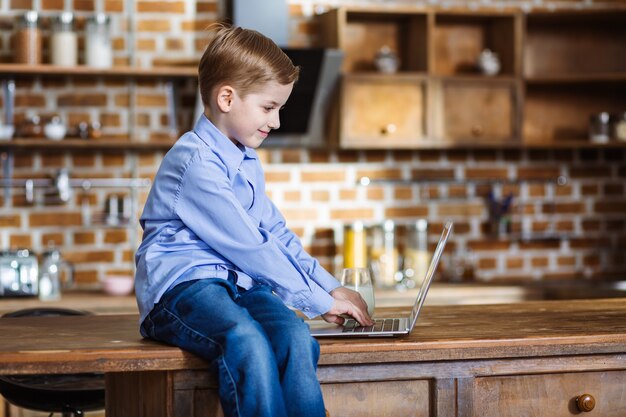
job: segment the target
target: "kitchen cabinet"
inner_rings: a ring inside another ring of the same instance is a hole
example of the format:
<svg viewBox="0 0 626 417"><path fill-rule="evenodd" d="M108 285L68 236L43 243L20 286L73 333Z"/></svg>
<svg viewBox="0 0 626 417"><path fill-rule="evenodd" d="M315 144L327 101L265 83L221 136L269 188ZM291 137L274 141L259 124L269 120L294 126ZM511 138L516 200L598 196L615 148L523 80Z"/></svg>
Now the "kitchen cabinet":
<svg viewBox="0 0 626 417"><path fill-rule="evenodd" d="M430 413L430 380L422 380L380 381L369 382L339 383L322 384L322 389L325 400L325 405L331 416L353 417L370 416L396 416L429 417Z"/></svg>
<svg viewBox="0 0 626 417"><path fill-rule="evenodd" d="M354 74L345 77L341 89L341 104L344 110L340 123L341 135L344 147L353 147L358 148L363 146L402 147L412 144L418 144L425 136L425 111L426 89L425 80L419 75L407 75L392 77L373 77L369 75ZM367 103L367 105L356 106L352 103Z"/></svg>
<svg viewBox="0 0 626 417"><path fill-rule="evenodd" d="M431 81L433 93L433 127L432 131L437 140L447 143L471 143L478 141L484 144L489 143L515 143L517 130L517 105L518 89L514 81L509 79L497 80L488 83L474 79L445 78Z"/></svg>
<svg viewBox="0 0 626 417"><path fill-rule="evenodd" d="M367 7L347 6L331 10L319 16L321 46L343 48L346 57L343 69L342 98L337 110L339 122L338 145L344 148L418 148L466 146L587 146L589 117L600 112L619 113L626 109L626 45L622 41L626 35L626 9L618 6L611 9L554 10L536 9L526 13L516 8L449 9L436 7ZM373 103L359 94L345 94L353 91L357 78L360 91L367 90L367 82L375 89L377 85L398 83L396 97ZM400 63L396 74L383 74L376 70L376 55L384 47L396 52ZM390 136L388 130L380 127L382 119L401 116L406 120L414 120L413 129ZM487 53L498 56L499 70L492 74L478 58ZM404 97L411 75L414 90L423 91L422 100Z"/></svg>
<svg viewBox="0 0 626 417"><path fill-rule="evenodd" d="M560 417L582 414L587 416L617 417L626 414L626 371L598 371L596 372L578 372L557 374L486 377L476 378L473 385L474 398L481 400L474 402L473 414L477 416L518 416L522 415Z"/></svg>

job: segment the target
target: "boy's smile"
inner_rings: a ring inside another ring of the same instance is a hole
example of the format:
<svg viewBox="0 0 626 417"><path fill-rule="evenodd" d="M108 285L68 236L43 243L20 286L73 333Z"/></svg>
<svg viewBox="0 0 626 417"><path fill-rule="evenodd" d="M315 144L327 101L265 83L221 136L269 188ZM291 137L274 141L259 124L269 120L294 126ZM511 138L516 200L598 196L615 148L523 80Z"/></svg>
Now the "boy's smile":
<svg viewBox="0 0 626 417"><path fill-rule="evenodd" d="M220 105L222 111L213 123L235 144L239 143L250 148L258 148L267 137L271 131L280 128L279 112L286 102L293 88L293 83L285 85L273 81L265 84L255 91L241 97L234 88L226 86L219 90L230 89L230 95L225 99L220 95L217 101L224 100Z"/></svg>

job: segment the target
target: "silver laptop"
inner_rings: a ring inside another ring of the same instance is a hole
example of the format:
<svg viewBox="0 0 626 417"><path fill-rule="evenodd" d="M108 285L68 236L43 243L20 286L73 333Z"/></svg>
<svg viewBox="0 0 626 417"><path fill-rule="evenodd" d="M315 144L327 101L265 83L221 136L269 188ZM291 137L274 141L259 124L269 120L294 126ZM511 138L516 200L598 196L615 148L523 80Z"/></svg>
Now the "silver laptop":
<svg viewBox="0 0 626 417"><path fill-rule="evenodd" d="M347 319L343 326L338 325L326 322L322 320L314 320L306 321L309 325L312 336L317 337L386 337L404 335L409 334L414 327L424 302L452 228L453 222L447 222L431 259L426 275L423 279L413 307L409 315L405 317L383 318L377 319L373 317L374 325L370 326L361 326L353 319Z"/></svg>

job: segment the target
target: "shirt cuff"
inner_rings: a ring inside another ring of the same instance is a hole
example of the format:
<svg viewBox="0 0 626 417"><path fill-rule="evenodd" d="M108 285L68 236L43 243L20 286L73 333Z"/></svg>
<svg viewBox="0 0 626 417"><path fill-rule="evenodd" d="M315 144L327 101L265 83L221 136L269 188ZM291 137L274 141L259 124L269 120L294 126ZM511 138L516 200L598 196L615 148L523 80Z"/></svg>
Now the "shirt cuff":
<svg viewBox="0 0 626 417"><path fill-rule="evenodd" d="M340 281L323 268L320 267L312 278L322 289L328 293L337 288L341 286Z"/></svg>
<svg viewBox="0 0 626 417"><path fill-rule="evenodd" d="M317 285L313 285L311 289L312 291L308 299L303 300L294 306L310 319L324 314L330 310L334 302L333 297L327 292Z"/></svg>

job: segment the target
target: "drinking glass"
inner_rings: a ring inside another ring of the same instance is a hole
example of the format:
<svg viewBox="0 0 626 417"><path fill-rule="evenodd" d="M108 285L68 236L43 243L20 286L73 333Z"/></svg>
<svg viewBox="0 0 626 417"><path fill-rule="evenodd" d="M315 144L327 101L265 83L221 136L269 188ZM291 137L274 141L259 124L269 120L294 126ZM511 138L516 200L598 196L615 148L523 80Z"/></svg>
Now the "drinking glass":
<svg viewBox="0 0 626 417"><path fill-rule="evenodd" d="M342 286L354 290L360 294L368 306L367 310L369 315L372 316L374 312L375 304L374 291L370 275L369 270L365 268L345 268L342 273L341 280Z"/></svg>

